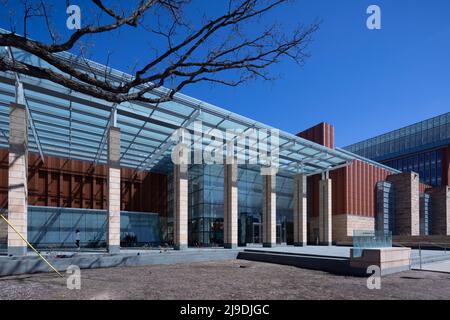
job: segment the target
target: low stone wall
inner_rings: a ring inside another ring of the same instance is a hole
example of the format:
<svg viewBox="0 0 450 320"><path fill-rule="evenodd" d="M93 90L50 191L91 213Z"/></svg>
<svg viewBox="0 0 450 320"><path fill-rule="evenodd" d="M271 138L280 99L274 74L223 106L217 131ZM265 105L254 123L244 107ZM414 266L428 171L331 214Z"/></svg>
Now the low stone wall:
<svg viewBox="0 0 450 320"><path fill-rule="evenodd" d="M411 266L411 248L377 248L363 249L360 257L354 257L354 250L352 247L350 254L350 267L357 269L366 270L371 266L379 266L382 275L390 274L403 271L410 270Z"/></svg>
<svg viewBox="0 0 450 320"><path fill-rule="evenodd" d="M126 249L119 254L71 254L66 257L52 257L47 254L46 258L58 271L65 272L69 266L75 265L82 269L140 266L160 264L171 264L213 261L231 260L236 259L240 250L234 249L208 249L191 249L180 251L170 250L166 252L159 253L159 251L140 251L139 254L135 253L127 253ZM5 276L25 274L53 272L47 264L37 256L28 256L24 257L0 257L0 277Z"/></svg>

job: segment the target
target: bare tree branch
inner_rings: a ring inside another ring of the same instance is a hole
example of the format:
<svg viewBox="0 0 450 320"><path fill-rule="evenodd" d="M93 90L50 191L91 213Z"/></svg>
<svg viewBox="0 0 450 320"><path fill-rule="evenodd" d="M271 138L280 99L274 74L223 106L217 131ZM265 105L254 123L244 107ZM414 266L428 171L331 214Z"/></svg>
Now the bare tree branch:
<svg viewBox="0 0 450 320"><path fill-rule="evenodd" d="M228 5L223 14L213 17L205 16L203 20L195 23L187 23L182 13L185 6L191 5L191 0L139 0L131 11L114 9L106 5L100 0L91 0L99 15L105 13L109 22L99 18L96 24L89 24L76 31L65 41L58 43L58 37L53 30L48 8L44 0L38 0L36 4L24 0L24 27L29 17L41 17L50 33L51 43L33 40L26 33L19 35L14 32L4 34L0 33L0 46L8 46L22 50L35 56L48 63L52 68L31 65L25 62L12 60L7 57L0 57L0 71L13 71L54 82L76 91L115 103L135 100L153 103L158 103L171 100L177 92L189 85L201 82L206 82L229 86L237 86L252 79L272 80L270 67L287 58L301 65L309 55L306 50L319 26L317 21L306 27L301 26L287 33L280 31L282 27L276 24L269 24L257 30L246 31L254 24L277 8L291 0L229 0ZM148 60L133 70L133 76L115 81L108 79L108 66L111 53L107 54L107 65L105 70L96 70L87 59L85 46L81 45L80 55L71 59L62 59L58 53L73 49L75 45L80 43L81 38L118 30L125 26L164 39L167 45L161 53L150 59L150 52L160 52L160 48L153 47L149 49ZM169 84L167 94L160 96L154 96L154 90ZM143 21L150 14L153 18L147 26Z"/></svg>

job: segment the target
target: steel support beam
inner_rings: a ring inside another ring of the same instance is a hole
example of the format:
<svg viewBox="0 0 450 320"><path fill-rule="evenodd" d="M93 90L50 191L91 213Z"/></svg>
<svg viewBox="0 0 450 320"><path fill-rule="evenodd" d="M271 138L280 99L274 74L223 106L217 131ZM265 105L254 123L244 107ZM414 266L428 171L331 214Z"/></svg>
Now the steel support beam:
<svg viewBox="0 0 450 320"><path fill-rule="evenodd" d="M40 142L30 110L25 94L23 84L21 81L18 73L14 72L15 76L16 86L16 104L20 104L25 106L29 122L30 128L31 126L33 136L38 148L38 149L42 162L45 163L44 154ZM14 56L12 51L10 47L7 47L7 51L10 59L14 61Z"/></svg>

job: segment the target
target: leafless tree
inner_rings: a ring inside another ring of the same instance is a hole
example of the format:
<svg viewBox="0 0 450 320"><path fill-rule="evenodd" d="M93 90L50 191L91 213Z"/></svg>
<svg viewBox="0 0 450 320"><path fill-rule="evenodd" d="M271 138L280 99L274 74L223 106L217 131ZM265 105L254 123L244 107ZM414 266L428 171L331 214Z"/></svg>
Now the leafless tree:
<svg viewBox="0 0 450 320"><path fill-rule="evenodd" d="M296 64L303 64L308 55L306 49L319 25L317 21L305 26L301 25L286 32L280 24L268 23L261 27L259 22L268 17L280 6L287 5L290 0L212 0L226 2L222 13L214 15L205 13L195 21L190 21L185 13L195 0L153 0L123 1L108 5L101 0L92 0L94 10L89 12L92 21L64 38L56 32L51 19L51 2L42 0L34 1L21 0L24 12L17 13L23 17L23 33L17 33L12 19L10 32L0 34L0 45L19 49L37 57L49 64L52 68L29 64L7 55L0 56L0 71L12 71L34 77L48 80L79 92L115 103L127 101L140 101L154 103L169 101L175 94L188 85L201 82L207 82L230 86L237 86L254 78L273 79L273 73L270 67L286 58L292 59ZM92 68L86 56L86 47L81 40L117 30L126 27L131 27L142 33L142 40L158 37L164 39L165 47L155 47L141 55L147 59L132 71L132 76L111 81L107 71L102 74L95 70L86 73L86 68ZM29 19L35 19L44 24L49 33L48 41L34 40L29 34ZM60 53L64 51L76 52L77 62L85 68L75 67L74 61L62 59ZM166 88L163 94L157 95L153 94L157 88ZM8 9L9 0L2 0L4 8ZM203 6L207 6L206 0L202 0Z"/></svg>

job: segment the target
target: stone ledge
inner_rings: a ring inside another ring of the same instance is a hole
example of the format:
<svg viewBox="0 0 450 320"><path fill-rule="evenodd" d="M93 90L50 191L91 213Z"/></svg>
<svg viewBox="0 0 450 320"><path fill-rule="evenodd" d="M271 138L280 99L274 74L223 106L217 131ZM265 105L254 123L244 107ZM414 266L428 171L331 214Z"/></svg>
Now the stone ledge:
<svg viewBox="0 0 450 320"><path fill-rule="evenodd" d="M401 248L393 247L391 248L371 248L361 249L362 251L361 257L354 257L355 248L352 248L350 252L350 265L352 268L365 269L372 265L380 266L381 270L381 275L385 275L397 272L405 271L411 269L411 248Z"/></svg>

